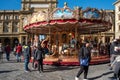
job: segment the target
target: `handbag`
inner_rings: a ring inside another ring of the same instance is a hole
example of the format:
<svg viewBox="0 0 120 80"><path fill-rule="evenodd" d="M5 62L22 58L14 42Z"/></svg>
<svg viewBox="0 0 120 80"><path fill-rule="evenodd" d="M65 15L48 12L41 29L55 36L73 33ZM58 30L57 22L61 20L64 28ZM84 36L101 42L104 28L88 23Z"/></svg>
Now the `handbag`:
<svg viewBox="0 0 120 80"><path fill-rule="evenodd" d="M90 59L87 57L85 58L81 58L80 61L80 65L84 66L88 66L89 62L88 60Z"/></svg>
<svg viewBox="0 0 120 80"><path fill-rule="evenodd" d="M80 65L84 66L88 66L89 62L89 57L85 57L85 48L82 48L82 57L80 59Z"/></svg>

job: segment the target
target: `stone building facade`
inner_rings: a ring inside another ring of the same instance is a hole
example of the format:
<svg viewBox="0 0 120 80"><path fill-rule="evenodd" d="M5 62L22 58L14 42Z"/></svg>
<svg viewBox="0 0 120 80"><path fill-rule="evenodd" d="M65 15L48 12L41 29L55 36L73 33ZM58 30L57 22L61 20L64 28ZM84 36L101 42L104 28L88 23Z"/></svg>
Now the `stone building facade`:
<svg viewBox="0 0 120 80"><path fill-rule="evenodd" d="M120 0L118 0L114 3L115 7L115 38L120 38Z"/></svg>
<svg viewBox="0 0 120 80"><path fill-rule="evenodd" d="M21 6L21 10L1 10L0 13L0 42L4 44L2 45L10 44L11 46L15 46L15 44L22 43L27 43L28 40L29 42L29 36L30 34L25 32L23 29L23 23L24 19L28 17L29 16L30 16L37 11L41 10L45 10L49 8L51 11L54 8L56 8L57 0L22 0L21 2L22 8Z"/></svg>

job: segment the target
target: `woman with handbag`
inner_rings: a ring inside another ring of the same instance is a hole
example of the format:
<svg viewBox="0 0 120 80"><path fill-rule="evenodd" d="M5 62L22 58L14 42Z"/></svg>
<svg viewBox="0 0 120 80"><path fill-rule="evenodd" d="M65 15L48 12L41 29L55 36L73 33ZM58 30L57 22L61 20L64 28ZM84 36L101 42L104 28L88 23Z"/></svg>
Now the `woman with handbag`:
<svg viewBox="0 0 120 80"><path fill-rule="evenodd" d="M80 65L80 69L77 74L75 78L75 80L79 80L79 76L84 72L84 79L82 80L87 80L87 77L89 65L91 58L91 52L90 43L87 42L84 47L81 48L79 54ZM87 63L84 63L85 62Z"/></svg>

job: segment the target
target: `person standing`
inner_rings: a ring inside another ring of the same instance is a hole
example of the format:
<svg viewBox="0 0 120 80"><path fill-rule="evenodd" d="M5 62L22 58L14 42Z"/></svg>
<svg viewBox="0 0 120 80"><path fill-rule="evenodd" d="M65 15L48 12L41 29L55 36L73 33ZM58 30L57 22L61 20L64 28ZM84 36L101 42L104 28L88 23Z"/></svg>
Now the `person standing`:
<svg viewBox="0 0 120 80"><path fill-rule="evenodd" d="M88 58L88 65L87 66L81 65L80 64L80 69L75 77L75 80L79 80L79 76L84 72L84 80L87 80L87 76L89 67L89 65L91 58L91 52L90 43L87 42L84 47L81 48L79 54L79 60L82 58Z"/></svg>
<svg viewBox="0 0 120 80"><path fill-rule="evenodd" d="M9 44L7 44L5 48L6 56L7 61L11 60L10 59L10 56L11 48Z"/></svg>
<svg viewBox="0 0 120 80"><path fill-rule="evenodd" d="M16 56L17 62L21 62L21 60L22 48L21 44L18 44L17 48L16 46Z"/></svg>
<svg viewBox="0 0 120 80"><path fill-rule="evenodd" d="M115 59L115 58L119 52L118 53L117 47L118 49L118 40L116 39L114 39L110 46L110 66L112 63Z"/></svg>
<svg viewBox="0 0 120 80"><path fill-rule="evenodd" d="M35 57L37 58L35 58L38 63L38 69L39 73L43 72L43 50L41 46L38 46L35 52Z"/></svg>
<svg viewBox="0 0 120 80"><path fill-rule="evenodd" d="M31 52L30 48L29 43L28 44L23 46L23 50L24 60L24 66L25 72L29 72L30 71L29 67L28 67L31 56Z"/></svg>
<svg viewBox="0 0 120 80"><path fill-rule="evenodd" d="M114 78L117 80L117 78L119 78L118 80L120 80L120 56L119 54L112 63L111 66L112 69L113 67Z"/></svg>
<svg viewBox="0 0 120 80"><path fill-rule="evenodd" d="M3 47L1 42L0 45L0 61L2 61L3 57L4 48Z"/></svg>

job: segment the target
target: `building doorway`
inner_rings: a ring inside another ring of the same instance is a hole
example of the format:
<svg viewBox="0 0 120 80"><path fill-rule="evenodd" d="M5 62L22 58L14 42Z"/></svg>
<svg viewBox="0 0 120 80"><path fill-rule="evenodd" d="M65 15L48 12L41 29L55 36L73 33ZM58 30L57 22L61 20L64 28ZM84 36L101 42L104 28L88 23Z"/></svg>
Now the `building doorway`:
<svg viewBox="0 0 120 80"><path fill-rule="evenodd" d="M13 46L17 45L19 42L18 38L14 38L13 42Z"/></svg>
<svg viewBox="0 0 120 80"><path fill-rule="evenodd" d="M9 38L5 38L4 41L4 43L5 45L10 44L10 39Z"/></svg>

